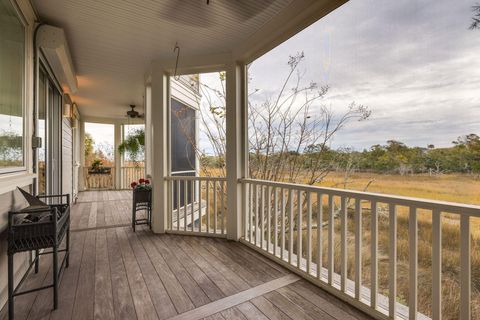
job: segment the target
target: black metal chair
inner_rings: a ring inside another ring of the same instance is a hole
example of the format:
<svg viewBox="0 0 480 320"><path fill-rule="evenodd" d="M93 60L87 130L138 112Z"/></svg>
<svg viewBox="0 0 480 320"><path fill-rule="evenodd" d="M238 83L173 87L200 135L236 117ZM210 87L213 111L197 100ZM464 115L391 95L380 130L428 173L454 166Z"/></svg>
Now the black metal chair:
<svg viewBox="0 0 480 320"><path fill-rule="evenodd" d="M65 195L39 196L37 198L47 199L53 201L60 199L58 204L49 205L44 208L30 209L22 210L18 212L9 212L8 221L8 295L9 319L14 320L14 297L17 296L53 287L53 305L56 310L58 306L58 293L59 279L64 269L69 267L70 229L70 194ZM35 266L35 273L39 272L39 256L47 254L52 254L53 260L53 283L49 285L23 291L19 291L33 266ZM35 257L17 286L14 285L14 254L27 251L35 251ZM59 268L58 259L58 252L66 252ZM66 238L66 245L65 249L59 249L64 238ZM50 251L40 252L41 249L47 249L51 247ZM61 202L65 198L67 202Z"/></svg>
<svg viewBox="0 0 480 320"><path fill-rule="evenodd" d="M148 225L151 230L151 190L147 189L134 189L133 192L132 215L132 227L134 232L137 225ZM136 214L140 211L145 211L146 217L138 219Z"/></svg>

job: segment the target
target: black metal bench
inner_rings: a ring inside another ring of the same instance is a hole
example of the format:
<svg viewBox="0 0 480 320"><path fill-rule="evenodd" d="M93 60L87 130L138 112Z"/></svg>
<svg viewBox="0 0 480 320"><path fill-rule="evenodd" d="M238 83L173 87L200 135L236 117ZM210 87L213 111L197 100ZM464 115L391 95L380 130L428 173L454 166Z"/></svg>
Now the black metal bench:
<svg viewBox="0 0 480 320"><path fill-rule="evenodd" d="M53 287L53 301L54 309L58 308L58 293L59 279L64 270L69 264L70 232L70 194L65 195L37 196L38 199L45 199L49 202L57 202L57 204L52 204L42 209L28 210L24 210L17 212L9 212L8 221L8 295L9 319L14 319L14 297L17 296ZM39 256L48 254L53 254L53 284L31 289L19 291L26 278L34 265L36 274L39 270ZM14 254L27 251L35 251L35 257L29 266L26 272L16 287L14 284L14 267L13 262ZM58 252L65 252L64 257L59 267L58 260ZM64 238L66 238L66 245L64 249L59 249ZM50 251L39 252L42 249L47 249L51 247Z"/></svg>

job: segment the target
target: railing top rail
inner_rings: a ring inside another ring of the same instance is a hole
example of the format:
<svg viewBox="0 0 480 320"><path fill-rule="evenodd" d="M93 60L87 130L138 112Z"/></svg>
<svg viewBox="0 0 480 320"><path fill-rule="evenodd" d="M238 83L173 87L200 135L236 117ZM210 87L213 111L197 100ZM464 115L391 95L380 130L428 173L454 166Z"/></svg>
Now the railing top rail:
<svg viewBox="0 0 480 320"><path fill-rule="evenodd" d="M168 180L186 180L205 181L225 181L227 180L226 177L213 177L187 176L166 176L165 179Z"/></svg>
<svg viewBox="0 0 480 320"><path fill-rule="evenodd" d="M315 186L300 184L281 182L253 179L240 179L239 182L246 183L257 184L281 188L300 190L306 192L320 192L324 194L335 196L341 196L384 203L413 207L420 209L438 210L440 212L464 214L476 217L480 217L480 206L467 204L434 200L392 195L359 191L341 189Z"/></svg>

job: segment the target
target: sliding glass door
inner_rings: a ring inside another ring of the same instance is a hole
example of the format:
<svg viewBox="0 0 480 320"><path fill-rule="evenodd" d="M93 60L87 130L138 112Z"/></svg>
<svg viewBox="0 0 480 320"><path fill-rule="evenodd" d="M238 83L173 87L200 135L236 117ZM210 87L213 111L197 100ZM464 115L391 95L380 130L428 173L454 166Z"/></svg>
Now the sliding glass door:
<svg viewBox="0 0 480 320"><path fill-rule="evenodd" d="M42 144L38 151L38 194L59 194L62 192L61 187L61 135L62 95L49 77L44 68L40 68L39 77L38 97L37 130L37 136L41 138Z"/></svg>

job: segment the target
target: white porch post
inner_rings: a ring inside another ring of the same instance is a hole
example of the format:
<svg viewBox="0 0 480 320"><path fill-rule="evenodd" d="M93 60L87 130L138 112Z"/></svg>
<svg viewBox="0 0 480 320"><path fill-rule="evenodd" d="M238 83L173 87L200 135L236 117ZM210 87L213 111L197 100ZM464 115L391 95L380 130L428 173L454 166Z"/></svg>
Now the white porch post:
<svg viewBox="0 0 480 320"><path fill-rule="evenodd" d="M80 163L78 177L78 190L80 191L84 191L85 189L84 169L85 167L85 122L82 120L79 121L80 140L79 144L80 156Z"/></svg>
<svg viewBox="0 0 480 320"><path fill-rule="evenodd" d="M226 156L227 182L227 206L228 210L227 225L227 238L233 240L238 241L242 234L242 214L245 207L244 200L242 196L242 188L239 179L246 177L247 161L246 125L247 121L245 104L246 84L246 69L245 64L236 62L231 64L227 67L226 78Z"/></svg>
<svg viewBox="0 0 480 320"><path fill-rule="evenodd" d="M150 125L150 129L146 136L147 141L146 144L152 147L149 157L151 168L151 174L153 189L152 226L152 230L156 233L165 233L167 226L167 214L168 206L167 201L168 185L165 178L169 173L169 164L168 153L169 148L168 131L170 97L169 88L169 75L162 69L154 67L151 79L151 107L147 115Z"/></svg>
<svg viewBox="0 0 480 320"><path fill-rule="evenodd" d="M121 175L122 171L121 168L123 164L123 158L118 149L118 148L122 141L122 124L121 124L117 122L114 125L114 155L115 171L114 175L115 179L115 186L114 184L115 189L120 189L121 187L121 182L122 178Z"/></svg>

